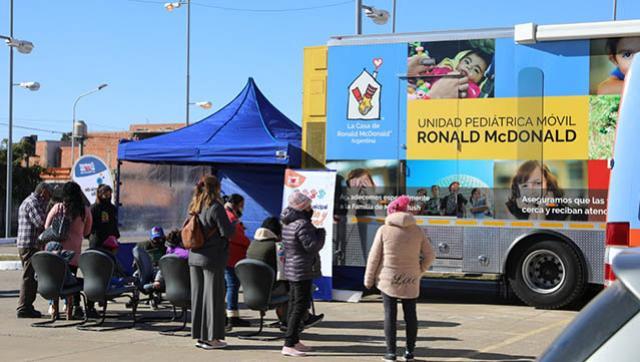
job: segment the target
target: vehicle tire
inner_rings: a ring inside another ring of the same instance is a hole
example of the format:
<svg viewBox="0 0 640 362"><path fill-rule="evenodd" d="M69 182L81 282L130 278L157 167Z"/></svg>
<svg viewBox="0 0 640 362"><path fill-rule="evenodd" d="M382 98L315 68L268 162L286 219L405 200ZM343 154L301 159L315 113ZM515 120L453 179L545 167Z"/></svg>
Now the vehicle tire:
<svg viewBox="0 0 640 362"><path fill-rule="evenodd" d="M583 295L587 284L587 277L586 268L576 248L560 240L540 241L530 245L514 256L514 260L509 271L509 284L516 295L525 303L531 306L544 309L556 309L568 305Z"/></svg>

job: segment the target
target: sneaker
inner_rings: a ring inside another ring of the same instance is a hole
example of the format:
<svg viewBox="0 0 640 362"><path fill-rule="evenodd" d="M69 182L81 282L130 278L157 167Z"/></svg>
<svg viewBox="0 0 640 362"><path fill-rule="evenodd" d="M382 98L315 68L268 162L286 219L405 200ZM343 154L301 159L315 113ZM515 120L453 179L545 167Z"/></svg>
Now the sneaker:
<svg viewBox="0 0 640 362"><path fill-rule="evenodd" d="M316 325L323 320L324 316L324 314L320 314L318 315L309 315L307 319L304 322L304 329L307 329L312 327Z"/></svg>
<svg viewBox="0 0 640 362"><path fill-rule="evenodd" d="M54 307L52 303L50 306L49 304L48 311L48 315L52 316L53 315L55 311L54 312Z"/></svg>
<svg viewBox="0 0 640 362"><path fill-rule="evenodd" d="M388 362L395 362L396 360L396 355L394 354L388 353L384 355L383 360L383 361Z"/></svg>
<svg viewBox="0 0 640 362"><path fill-rule="evenodd" d="M29 309L17 311L17 318L23 319L24 318L28 318L37 319L42 317L42 313L38 311L32 308L33 309Z"/></svg>
<svg viewBox="0 0 640 362"><path fill-rule="evenodd" d="M222 349L227 347L227 343L223 341L219 340L209 341L201 341L199 340L196 344L195 346L202 349L209 350L218 349Z"/></svg>
<svg viewBox="0 0 640 362"><path fill-rule="evenodd" d="M303 344L302 342L299 342L293 347L297 350L303 352L308 352L312 351L312 348Z"/></svg>
<svg viewBox="0 0 640 362"><path fill-rule="evenodd" d="M409 362L411 362L415 361L415 358L412 352L406 351L405 350L404 357L404 361Z"/></svg>
<svg viewBox="0 0 640 362"><path fill-rule="evenodd" d="M294 347L286 347L286 346L282 348L281 354L285 356L298 357L305 357L306 355L306 353L302 351L298 350Z"/></svg>
<svg viewBox="0 0 640 362"><path fill-rule="evenodd" d="M229 319L228 317L229 324L233 327L250 327L252 323L247 320L242 319L239 317L230 317Z"/></svg>

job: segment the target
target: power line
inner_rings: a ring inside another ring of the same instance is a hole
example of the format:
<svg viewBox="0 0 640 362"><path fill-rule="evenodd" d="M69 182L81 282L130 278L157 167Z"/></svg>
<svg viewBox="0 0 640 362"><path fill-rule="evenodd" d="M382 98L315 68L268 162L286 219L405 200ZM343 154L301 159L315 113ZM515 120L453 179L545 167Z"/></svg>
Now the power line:
<svg viewBox="0 0 640 362"><path fill-rule="evenodd" d="M38 119L22 118L18 119L14 118L14 122L38 123L43 124L54 124L52 123L58 124L62 123L69 122L69 120L45 119ZM122 128L119 128L108 125L92 122L89 124L116 131L122 130ZM0 117L0 120L7 120L7 117Z"/></svg>
<svg viewBox="0 0 640 362"><path fill-rule="evenodd" d="M46 132L57 134L63 134L66 132L62 132L54 130L46 129L31 127L19 126L13 125L14 128L37 131ZM8 123L0 122L0 125L3 125L8 126Z"/></svg>
<svg viewBox="0 0 640 362"><path fill-rule="evenodd" d="M271 9L263 9L241 8L227 7L197 2L191 2L191 5L208 8L226 11L246 12L255 13L280 13L295 12L313 10L334 7L340 6L353 3L353 0L349 0L340 2L322 5L303 7L293 8ZM126 0L130 2L149 4L165 4L167 1L141 0Z"/></svg>

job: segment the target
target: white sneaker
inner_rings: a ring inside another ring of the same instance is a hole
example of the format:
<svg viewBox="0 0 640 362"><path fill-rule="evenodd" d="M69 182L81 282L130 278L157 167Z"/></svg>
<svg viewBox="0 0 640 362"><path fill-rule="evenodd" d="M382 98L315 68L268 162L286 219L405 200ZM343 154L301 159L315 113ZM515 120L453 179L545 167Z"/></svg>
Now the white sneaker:
<svg viewBox="0 0 640 362"><path fill-rule="evenodd" d="M296 357L305 357L306 353L302 351L298 350L294 347L286 347L286 346L282 348L281 354L285 356Z"/></svg>
<svg viewBox="0 0 640 362"><path fill-rule="evenodd" d="M54 308L52 303L51 305L49 305L48 309L48 313L49 315L53 315L54 313Z"/></svg>
<svg viewBox="0 0 640 362"><path fill-rule="evenodd" d="M303 344L302 342L299 342L293 347L297 350L301 352L311 352L312 350L312 348Z"/></svg>
<svg viewBox="0 0 640 362"><path fill-rule="evenodd" d="M227 347L227 343L223 341L217 340L213 340L215 341L198 341L195 346L199 348L206 349L204 350L222 349Z"/></svg>

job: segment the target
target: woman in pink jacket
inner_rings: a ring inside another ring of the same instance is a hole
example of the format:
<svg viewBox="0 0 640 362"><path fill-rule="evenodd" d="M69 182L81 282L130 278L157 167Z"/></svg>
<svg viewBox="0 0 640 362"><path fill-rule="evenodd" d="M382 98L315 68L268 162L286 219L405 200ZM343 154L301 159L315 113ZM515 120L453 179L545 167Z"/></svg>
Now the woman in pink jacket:
<svg viewBox="0 0 640 362"><path fill-rule="evenodd" d="M378 229L368 257L364 282L365 287L372 288L375 284L382 293L385 316L384 328L387 352L384 357L384 361L396 361L396 338L397 304L398 298L402 303L406 328L406 348L404 356L405 361L413 361L417 334L417 324L416 301L420 291L420 282L422 274L428 269L435 257L430 241L424 231L416 225L416 221L412 214L407 212L411 200L406 196L400 196L387 207L388 215L383 226Z"/></svg>
<svg viewBox="0 0 640 362"><path fill-rule="evenodd" d="M62 191L62 202L54 205L48 214L46 219L45 228L49 227L52 223L56 215L63 214L71 220L68 236L65 240L60 240L63 249L74 251L75 255L68 265L75 276L77 273L79 255L80 257L83 239L89 236L92 226L92 216L90 208L85 205L83 193L79 185L74 182L68 182L64 184ZM85 315L79 304L80 299L79 295L74 296L74 309L73 314L74 318L81 318Z"/></svg>

